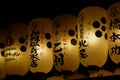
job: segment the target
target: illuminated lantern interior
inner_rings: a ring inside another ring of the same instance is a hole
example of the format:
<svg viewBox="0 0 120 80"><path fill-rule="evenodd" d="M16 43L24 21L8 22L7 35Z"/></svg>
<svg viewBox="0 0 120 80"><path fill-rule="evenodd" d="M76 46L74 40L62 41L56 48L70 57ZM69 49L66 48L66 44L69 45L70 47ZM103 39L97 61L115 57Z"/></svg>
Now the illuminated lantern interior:
<svg viewBox="0 0 120 80"><path fill-rule="evenodd" d="M79 32L79 43L80 47L79 45L80 58L81 64L87 68L88 68L88 72L92 73L91 74L90 76L96 77L94 76L99 76L100 73L98 72L101 67L106 63L108 55L108 49L107 32L107 28L109 24L109 17L107 11L100 7L96 6L89 6L91 7L87 7L81 10L78 15L78 24L79 30L78 28ZM97 74L99 75L96 75Z"/></svg>
<svg viewBox="0 0 120 80"><path fill-rule="evenodd" d="M7 74L12 75L19 75L23 76L24 75L28 72L30 64L29 61L29 55L27 47L27 31L26 33L27 28L27 24L20 22L12 24L7 27L7 36L5 42L6 40L4 52L5 62Z"/></svg>
<svg viewBox="0 0 120 80"><path fill-rule="evenodd" d="M6 31L4 30L0 30L0 80L2 80L6 77L6 73L5 62L4 55L5 43L6 35ZM4 35L3 36L3 34L4 34Z"/></svg>
<svg viewBox="0 0 120 80"><path fill-rule="evenodd" d="M79 68L80 61L78 49L78 32L77 21L77 17L69 14L63 14L65 15L60 15L55 17L54 20L54 25L52 29L53 35L52 33L54 40L53 38L54 50L54 65L56 69L57 70L61 72L64 71L73 71L77 70L78 66Z"/></svg>
<svg viewBox="0 0 120 80"><path fill-rule="evenodd" d="M52 44L52 37L51 33L52 33L51 31L53 24L52 20L51 20L47 18L38 18L33 20L29 23L28 28L29 26L28 31L28 45L29 43L28 47L29 45L30 61L31 61L30 70L31 71L35 73L36 72L40 72L47 73L52 69L53 65L53 59Z"/></svg>

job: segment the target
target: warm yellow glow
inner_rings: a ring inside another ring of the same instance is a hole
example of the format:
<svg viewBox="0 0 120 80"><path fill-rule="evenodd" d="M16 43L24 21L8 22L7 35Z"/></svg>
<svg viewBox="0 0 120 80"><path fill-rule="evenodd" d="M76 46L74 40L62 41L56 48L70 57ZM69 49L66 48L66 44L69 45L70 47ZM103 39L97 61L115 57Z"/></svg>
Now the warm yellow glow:
<svg viewBox="0 0 120 80"><path fill-rule="evenodd" d="M29 26L28 31L28 44L32 44L32 46L29 45L28 47L30 52L29 52L31 56L30 57L31 64L30 69L30 71L34 73L37 72L42 72L47 73L52 69L53 65L53 57L52 46L53 48L52 43L52 38L51 31L52 25L53 23L51 19L47 18L38 18L34 19L30 22L28 26Z"/></svg>
<svg viewBox="0 0 120 80"><path fill-rule="evenodd" d="M90 32L88 38L88 43L92 45L96 43L97 43L97 39L94 33L95 32Z"/></svg>
<svg viewBox="0 0 120 80"><path fill-rule="evenodd" d="M21 76L25 75L28 71L30 66L29 59L29 55L26 43L27 42L26 38L27 40L26 36L27 34L26 29L27 31L27 24L20 22L16 22L18 23L14 23L10 25L7 27L7 32L8 30L6 37L6 41L5 39L6 45L4 51L5 62L6 70L8 75L21 75Z"/></svg>
<svg viewBox="0 0 120 80"><path fill-rule="evenodd" d="M109 23L108 23L109 21L108 14L106 10L98 6L89 6L91 7L87 7L83 9L82 9L78 15L78 21L79 33L80 49L79 47L81 65L82 63L85 67L89 67L87 66L92 65L100 67L104 65L107 60L108 50L108 44L106 36L107 37L106 33L107 35L107 27Z"/></svg>
<svg viewBox="0 0 120 80"><path fill-rule="evenodd" d="M37 51L37 53L42 54L44 53L43 48L44 47L35 46L35 48Z"/></svg>
<svg viewBox="0 0 120 80"><path fill-rule="evenodd" d="M108 14L109 12L111 22L110 23L111 25L109 27L108 33L109 31L108 35L110 36L108 36L109 44L109 54L111 59L114 63L119 64L120 62L120 48L119 50L120 46L120 2L119 2L112 4L108 9Z"/></svg>
<svg viewBox="0 0 120 80"><path fill-rule="evenodd" d="M73 15L69 14L63 14L65 15L60 15L55 17L54 21L54 25L52 31L53 29L52 33L53 31L53 36L54 40L53 38L54 49L53 47L54 51L53 49L54 53L54 65L56 69L56 70L60 71L65 70L71 71L75 71L79 66L80 61L78 48L79 46L77 36L78 32L77 21L77 17Z"/></svg>

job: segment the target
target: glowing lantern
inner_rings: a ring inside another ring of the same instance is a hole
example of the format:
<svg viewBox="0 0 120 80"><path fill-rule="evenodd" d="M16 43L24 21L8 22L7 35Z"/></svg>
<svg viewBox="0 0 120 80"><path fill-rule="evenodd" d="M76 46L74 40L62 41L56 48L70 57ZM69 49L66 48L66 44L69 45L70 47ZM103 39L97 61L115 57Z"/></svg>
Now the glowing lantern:
<svg viewBox="0 0 120 80"><path fill-rule="evenodd" d="M53 38L54 48L54 65L57 70L61 72L64 71L73 71L77 70L77 69L79 66L80 61L78 49L78 34L77 19L74 15L67 14L63 14L65 15L62 15L55 17L54 21L53 32L52 30L53 34L53 36L54 40Z"/></svg>
<svg viewBox="0 0 120 80"><path fill-rule="evenodd" d="M80 60L82 65L93 71L89 72L94 75L94 73L98 74L99 68L100 68L104 65L107 60L108 54L108 48L107 33L107 29L109 22L109 17L107 11L100 7L96 6L89 6L91 7L87 7L81 10L78 15L78 19L79 35L79 44Z"/></svg>
<svg viewBox="0 0 120 80"><path fill-rule="evenodd" d="M30 55L31 66L30 71L35 72L42 72L47 73L52 69L53 65L53 57L52 42L51 29L53 25L52 26L53 22L53 21L47 18L38 18L36 19L35 19L30 22L28 28L29 26L28 32L29 36L28 34L28 40Z"/></svg>
<svg viewBox="0 0 120 80"><path fill-rule="evenodd" d="M9 75L15 75L13 74L18 75L24 76L22 75L24 75L28 72L30 64L29 61L29 55L27 47L27 31L26 33L27 28L27 24L20 22L12 24L7 27L7 37L5 41L6 41L5 45L4 54L5 60L6 70Z"/></svg>
<svg viewBox="0 0 120 80"><path fill-rule="evenodd" d="M110 16L110 21L111 19L109 29L109 37L108 35L109 43L109 54L111 59L114 63L118 64L118 67L114 72L115 75L119 75L120 73L120 2L118 2L113 4L108 8L108 12Z"/></svg>
<svg viewBox="0 0 120 80"><path fill-rule="evenodd" d="M0 80L3 80L6 76L5 62L4 56L3 52L5 51L3 51L5 47L5 44L6 32L5 30L0 30L0 54L1 52L0 57Z"/></svg>
<svg viewBox="0 0 120 80"><path fill-rule="evenodd" d="M109 54L111 59L114 63L119 64L120 62L120 1L119 3L115 3L111 5L108 9L108 12L110 16L110 21L111 19L110 23L109 30L109 38L108 36L109 42Z"/></svg>

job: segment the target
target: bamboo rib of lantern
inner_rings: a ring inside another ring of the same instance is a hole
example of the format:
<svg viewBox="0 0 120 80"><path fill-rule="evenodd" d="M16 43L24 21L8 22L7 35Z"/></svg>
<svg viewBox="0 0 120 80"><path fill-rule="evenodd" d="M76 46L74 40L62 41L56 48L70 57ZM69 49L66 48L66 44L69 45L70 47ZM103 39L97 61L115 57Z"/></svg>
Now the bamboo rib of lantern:
<svg viewBox="0 0 120 80"><path fill-rule="evenodd" d="M30 71L34 72L32 73L39 72L48 73L50 70L51 72L51 70L53 66L53 55L52 48L53 50L52 41L51 29L53 25L53 24L52 20L47 18L37 18L35 19L34 19L29 23L28 28L28 44L30 56L30 60L31 64L30 67Z"/></svg>
<svg viewBox="0 0 120 80"><path fill-rule="evenodd" d="M116 64L118 64L118 68L115 70L114 74L120 74L120 2L118 2L113 4L108 8L108 12L110 16L110 18L111 22L110 20L109 32L108 30L109 34L108 38L109 40L109 54L112 61Z"/></svg>
<svg viewBox="0 0 120 80"><path fill-rule="evenodd" d="M107 28L109 24L109 18L108 14L106 10L98 6L88 6L90 7L86 7L81 10L78 15L78 24L79 30L78 28L79 32L79 51L81 64L87 68L88 70L89 73L90 71L90 76L88 77L92 77L101 76L101 75L100 71L99 71L102 66L106 63L108 55L108 49L107 32Z"/></svg>
<svg viewBox="0 0 120 80"><path fill-rule="evenodd" d="M80 61L79 57L78 46L78 36L77 21L77 17L73 15L69 14L63 14L65 15L60 15L55 17L54 20L54 25L52 29L53 35L52 33L54 40L53 38L54 50L54 63L55 69L61 72L68 71L74 72L79 66Z"/></svg>
<svg viewBox="0 0 120 80"><path fill-rule="evenodd" d="M6 41L5 49L4 49L5 65L6 71L8 75L18 75L22 76L26 74L28 72L30 64L29 61L29 55L27 47L27 35L26 37L27 33L26 31L27 29L27 24L26 24L22 22L16 22L18 23L14 23L8 26L7 29L7 37L5 41Z"/></svg>

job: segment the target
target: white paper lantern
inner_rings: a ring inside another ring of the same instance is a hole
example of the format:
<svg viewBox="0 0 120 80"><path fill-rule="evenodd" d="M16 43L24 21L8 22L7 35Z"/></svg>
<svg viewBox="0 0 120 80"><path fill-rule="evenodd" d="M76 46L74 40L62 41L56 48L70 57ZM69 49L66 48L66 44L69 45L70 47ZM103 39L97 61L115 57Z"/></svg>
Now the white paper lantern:
<svg viewBox="0 0 120 80"><path fill-rule="evenodd" d="M114 63L119 64L120 62L120 2L116 3L115 3L111 5L108 9L108 12L110 16L110 21L111 19L109 29L109 34L108 38L109 42L109 54L111 59Z"/></svg>
<svg viewBox="0 0 120 80"><path fill-rule="evenodd" d="M79 68L80 61L78 49L78 32L77 21L77 17L73 15L67 14L63 14L65 15L60 15L55 17L54 19L53 34L52 33L54 40L53 38L54 50L54 65L57 70L60 71L60 72L65 70L66 71L73 71L77 70L78 66Z"/></svg>
<svg viewBox="0 0 120 80"><path fill-rule="evenodd" d="M35 72L42 72L47 73L52 69L53 65L53 54L52 37L51 32L52 34L51 30L53 25L53 21L51 19L45 18L36 18L38 19L34 19L30 22L28 27L29 27L28 31L29 37L28 35L28 40L30 55L31 66L30 71Z"/></svg>
<svg viewBox="0 0 120 80"><path fill-rule="evenodd" d="M2 80L6 77L6 73L5 62L4 53L5 43L6 35L6 31L4 30L0 30L0 54L1 52L0 57L0 80Z"/></svg>
<svg viewBox="0 0 120 80"><path fill-rule="evenodd" d="M30 66L29 59L29 55L27 47L27 24L20 22L16 23L14 23L8 26L7 29L7 37L5 41L6 41L6 45L4 46L6 46L4 50L5 64L6 66L5 67L8 75L18 75L22 76L26 74L28 71Z"/></svg>
<svg viewBox="0 0 120 80"><path fill-rule="evenodd" d="M88 68L90 66L94 66L99 68L103 66L106 63L108 55L108 49L107 32L107 28L109 24L109 17L107 11L100 7L96 6L91 6L87 7L81 10L78 15L78 24L79 30L78 28L79 34L79 44L80 60L82 65Z"/></svg>

